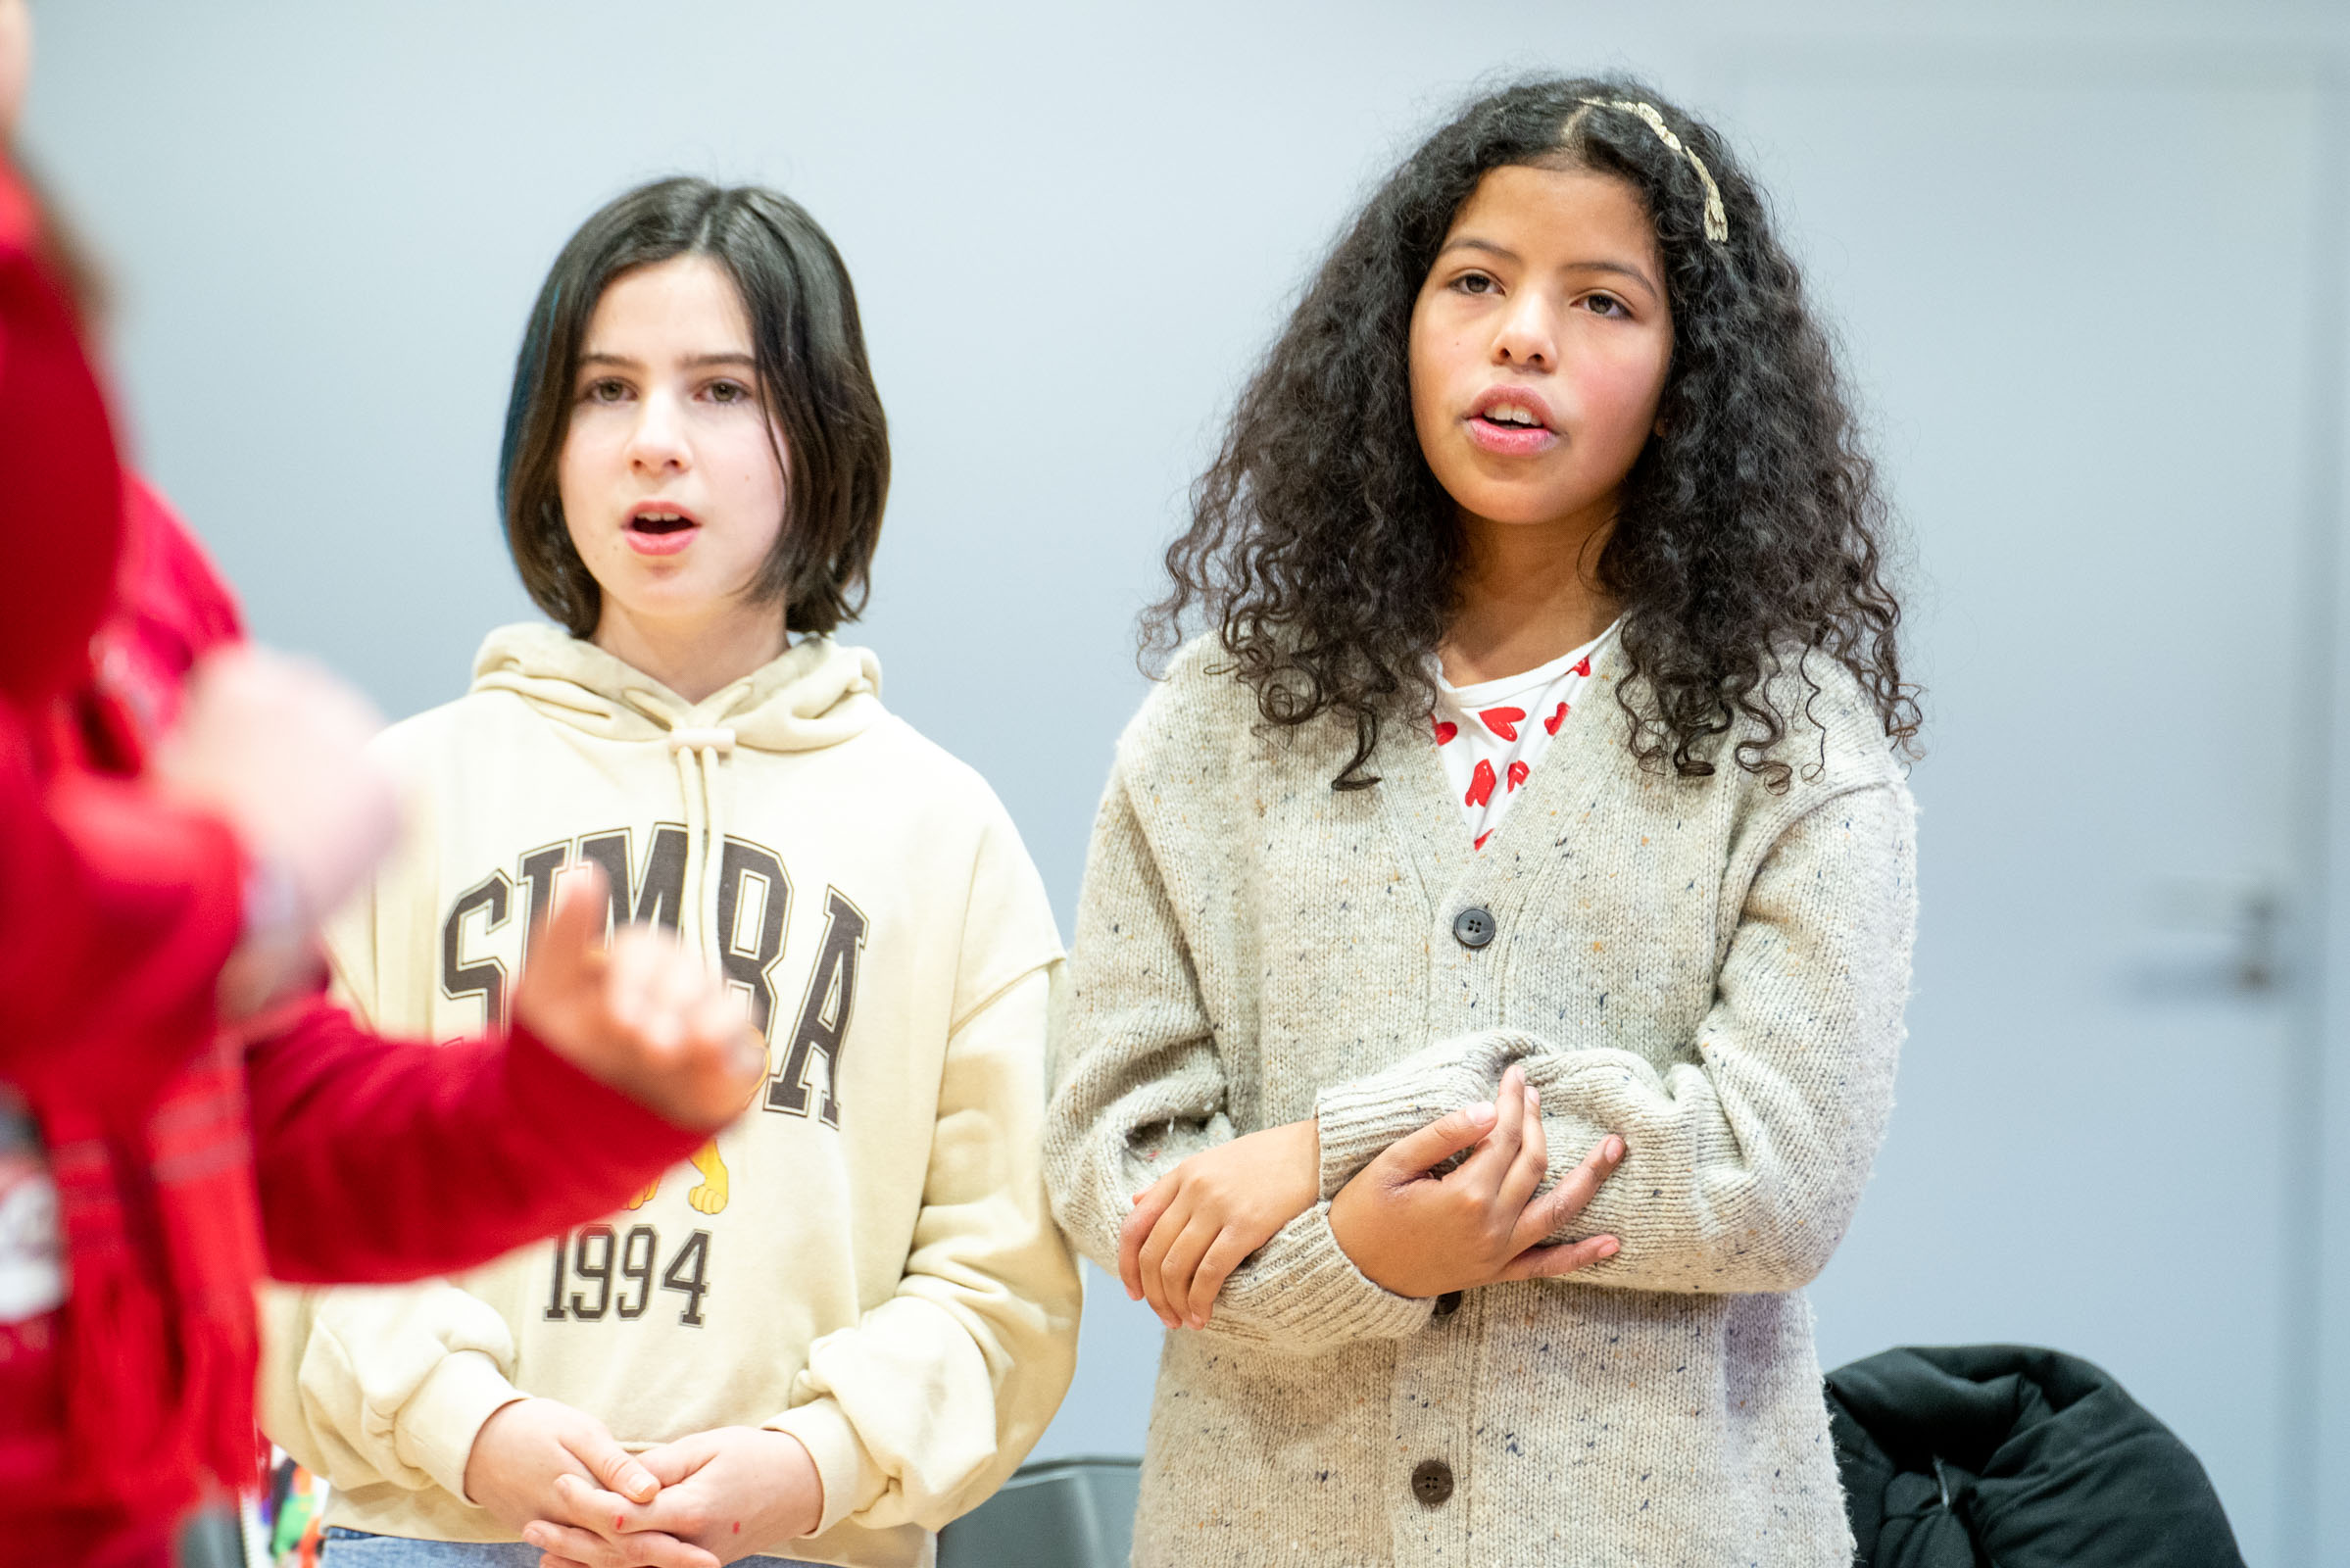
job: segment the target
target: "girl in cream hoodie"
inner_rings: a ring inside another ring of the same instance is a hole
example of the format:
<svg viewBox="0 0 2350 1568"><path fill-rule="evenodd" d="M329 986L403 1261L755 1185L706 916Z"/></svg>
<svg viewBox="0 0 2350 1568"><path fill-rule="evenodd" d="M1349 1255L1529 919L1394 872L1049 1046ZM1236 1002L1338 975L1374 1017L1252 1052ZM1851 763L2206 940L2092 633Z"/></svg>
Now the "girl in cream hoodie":
<svg viewBox="0 0 2350 1568"><path fill-rule="evenodd" d="M1044 891L1009 820L984 783L881 707L875 659L828 635L860 602L888 481L887 438L845 269L815 222L775 193L676 179L641 187L593 216L563 251L539 298L517 368L501 476L510 545L535 601L562 624L505 627L484 643L467 696L393 728L383 746L414 786L410 842L332 936L340 988L380 1028L453 1038L497 1020L554 888L576 867L603 868L615 920L669 925L720 968L769 1042L768 1071L741 1120L608 1219L449 1282L393 1292L322 1291L278 1299L263 1393L269 1435L333 1484L326 1559L333 1568L538 1561L701 1568L754 1554L876 1567L928 1561L934 1530L985 1497L1026 1454L1059 1401L1072 1372L1079 1282L1048 1209L1039 1164L1045 1021L1061 956Z"/></svg>

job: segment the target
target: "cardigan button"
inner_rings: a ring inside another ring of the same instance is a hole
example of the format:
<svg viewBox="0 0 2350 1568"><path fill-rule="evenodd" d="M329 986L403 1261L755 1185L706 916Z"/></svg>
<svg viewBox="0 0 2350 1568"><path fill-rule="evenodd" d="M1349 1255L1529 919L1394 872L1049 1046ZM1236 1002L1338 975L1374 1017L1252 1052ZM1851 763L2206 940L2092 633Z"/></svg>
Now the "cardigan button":
<svg viewBox="0 0 2350 1568"><path fill-rule="evenodd" d="M1481 906L1472 906L1459 912L1452 923L1453 934L1464 947L1475 950L1490 944L1496 933L1496 923L1489 910Z"/></svg>
<svg viewBox="0 0 2350 1568"><path fill-rule="evenodd" d="M1454 1485L1453 1475L1448 1465L1443 1460L1429 1458L1416 1465L1411 1474L1411 1490L1418 1501L1429 1507L1439 1506L1450 1497Z"/></svg>
<svg viewBox="0 0 2350 1568"><path fill-rule="evenodd" d="M1443 1293L1435 1301L1433 1312L1436 1319L1449 1318L1462 1305L1463 1293L1457 1291Z"/></svg>

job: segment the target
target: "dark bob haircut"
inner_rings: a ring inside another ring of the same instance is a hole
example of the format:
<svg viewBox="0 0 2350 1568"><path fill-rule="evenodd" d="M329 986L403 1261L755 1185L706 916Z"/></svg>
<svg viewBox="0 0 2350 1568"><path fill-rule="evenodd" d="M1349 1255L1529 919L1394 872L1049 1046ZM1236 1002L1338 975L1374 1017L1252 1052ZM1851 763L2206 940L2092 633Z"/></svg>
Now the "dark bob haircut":
<svg viewBox="0 0 2350 1568"><path fill-rule="evenodd" d="M1763 199L1722 139L1640 82L1622 78L1538 78L1478 98L1411 154L1374 193L1305 290L1287 326L1241 395L1217 459L1193 487L1193 522L1165 555L1174 588L1144 619L1145 657L1171 651L1196 607L1213 628L1268 725L1297 727L1327 713L1354 728L1356 747L1335 787L1363 788L1382 724L1428 711L1435 698L1430 662L1453 612L1466 545L1455 509L1425 462L1414 430L1407 347L1415 301L1452 220L1488 172L1507 166L1588 170L1627 181L1651 215L1665 270L1675 342L1654 434L1630 471L1594 571L1623 611L1622 643L1636 677L1617 687L1635 756L1686 777L1711 775L1728 734L1737 764L1784 790L1792 770L1772 754L1791 723L1772 681L1791 666L1817 696L1805 663L1823 655L1850 670L1892 740L1908 746L1920 719L1897 656L1898 605L1881 573L1887 513L1838 382L1831 342L1806 308L1796 268L1774 237ZM1729 224L1726 242L1704 234L1705 190L1692 165L1618 100L1648 103L1716 178Z"/></svg>
<svg viewBox="0 0 2350 1568"><path fill-rule="evenodd" d="M584 335L605 288L626 271L690 254L708 256L731 276L749 316L762 400L782 433L787 515L756 587L760 597L780 600L788 630L828 634L862 611L889 482L890 461L885 416L870 373L852 283L835 246L805 209L775 192L680 177L652 182L620 196L588 219L564 246L541 288L516 363L500 462L500 498L510 549L533 603L576 636L590 636L599 620L602 593L569 540L558 491L558 464L567 432Z"/></svg>

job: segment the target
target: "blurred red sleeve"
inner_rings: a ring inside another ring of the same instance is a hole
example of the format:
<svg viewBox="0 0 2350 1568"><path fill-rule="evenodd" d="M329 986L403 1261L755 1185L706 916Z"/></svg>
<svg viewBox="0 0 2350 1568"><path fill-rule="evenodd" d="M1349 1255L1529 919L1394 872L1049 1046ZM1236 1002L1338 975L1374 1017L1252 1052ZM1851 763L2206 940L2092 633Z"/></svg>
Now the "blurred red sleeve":
<svg viewBox="0 0 2350 1568"><path fill-rule="evenodd" d="M9 570L0 580L0 691L27 714L82 684L88 669L88 648L114 595L123 518L122 476L103 396L82 352L73 312L40 260L37 212L4 160L0 158L0 524L6 531Z"/></svg>
<svg viewBox="0 0 2350 1568"><path fill-rule="evenodd" d="M389 1282L461 1269L615 1209L650 1180L699 1148L709 1133L681 1129L565 1062L526 1030L439 1046L372 1036L340 1006L318 1000L272 1023L245 1054L257 1174L270 1273L291 1283Z"/></svg>

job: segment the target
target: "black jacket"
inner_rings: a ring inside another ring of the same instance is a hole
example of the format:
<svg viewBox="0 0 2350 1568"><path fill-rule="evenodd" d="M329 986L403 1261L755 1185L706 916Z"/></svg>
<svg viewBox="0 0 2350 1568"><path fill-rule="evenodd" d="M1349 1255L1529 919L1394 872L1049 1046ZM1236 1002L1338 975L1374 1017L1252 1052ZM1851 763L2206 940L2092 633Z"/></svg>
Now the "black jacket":
<svg viewBox="0 0 2350 1568"><path fill-rule="evenodd" d="M2243 1568L2229 1524L2202 1467L2180 1441L2098 1367L2075 1357L2026 1346L1893 1348L1829 1374L1828 1404L1861 1568Z"/></svg>

